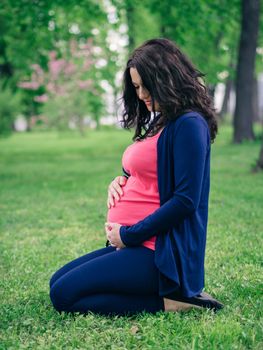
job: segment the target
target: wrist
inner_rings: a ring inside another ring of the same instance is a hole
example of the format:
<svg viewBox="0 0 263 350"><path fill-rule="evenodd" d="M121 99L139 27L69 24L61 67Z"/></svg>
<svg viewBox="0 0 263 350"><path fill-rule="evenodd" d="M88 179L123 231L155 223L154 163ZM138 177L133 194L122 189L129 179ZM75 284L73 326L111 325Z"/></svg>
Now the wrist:
<svg viewBox="0 0 263 350"><path fill-rule="evenodd" d="M126 232L125 226L120 226L119 232L121 240L126 247L127 245L127 243L125 239L125 230Z"/></svg>
<svg viewBox="0 0 263 350"><path fill-rule="evenodd" d="M121 226L119 231L120 237L122 241L125 246L138 246L138 242L135 243L134 240L134 235L130 233L129 232L129 228L132 226Z"/></svg>

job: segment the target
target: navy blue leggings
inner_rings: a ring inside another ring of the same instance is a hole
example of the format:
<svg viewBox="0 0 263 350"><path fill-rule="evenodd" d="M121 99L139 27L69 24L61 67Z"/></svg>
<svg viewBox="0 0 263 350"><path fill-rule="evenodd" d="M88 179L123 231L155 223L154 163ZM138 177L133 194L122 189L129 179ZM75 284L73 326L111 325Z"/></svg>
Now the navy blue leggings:
<svg viewBox="0 0 263 350"><path fill-rule="evenodd" d="M110 246L92 252L81 257L67 264L56 272L52 277L50 281L50 295L54 308L59 311L87 313L89 311L105 315L113 314L118 315L132 314L144 311L152 313L159 311L164 310L163 298L158 295L158 271L154 262L154 251L143 246L137 247L127 247L120 250Z"/></svg>

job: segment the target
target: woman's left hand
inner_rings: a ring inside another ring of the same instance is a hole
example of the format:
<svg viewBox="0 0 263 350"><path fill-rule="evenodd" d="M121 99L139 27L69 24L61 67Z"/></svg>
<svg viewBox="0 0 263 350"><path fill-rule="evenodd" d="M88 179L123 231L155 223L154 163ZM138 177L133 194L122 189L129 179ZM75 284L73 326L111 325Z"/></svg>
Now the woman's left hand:
<svg viewBox="0 0 263 350"><path fill-rule="evenodd" d="M122 241L120 235L120 229L121 225L117 223L106 222L105 225L106 236L110 243L110 245L116 247L117 249L124 248L125 246Z"/></svg>

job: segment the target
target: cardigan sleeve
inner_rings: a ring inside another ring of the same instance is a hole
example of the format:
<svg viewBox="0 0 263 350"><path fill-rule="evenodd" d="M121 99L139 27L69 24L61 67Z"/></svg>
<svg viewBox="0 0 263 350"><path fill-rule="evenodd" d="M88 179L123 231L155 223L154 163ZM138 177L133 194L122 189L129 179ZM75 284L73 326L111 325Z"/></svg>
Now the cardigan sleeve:
<svg viewBox="0 0 263 350"><path fill-rule="evenodd" d="M172 156L174 175L174 182L175 186L173 196L150 215L132 226L121 226L120 231L120 235L123 243L128 246L136 246L153 236L164 233L173 227L181 223L185 218L189 216L197 209L200 199L205 166L208 149L210 148L210 140L208 127L206 121L196 117L190 117L183 120L174 133L173 138Z"/></svg>

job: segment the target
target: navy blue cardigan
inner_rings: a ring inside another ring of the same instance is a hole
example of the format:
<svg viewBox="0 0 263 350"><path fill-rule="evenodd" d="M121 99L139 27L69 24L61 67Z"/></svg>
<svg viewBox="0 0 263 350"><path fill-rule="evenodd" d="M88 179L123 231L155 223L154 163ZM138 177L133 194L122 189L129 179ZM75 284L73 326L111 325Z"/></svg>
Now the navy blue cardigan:
<svg viewBox="0 0 263 350"><path fill-rule="evenodd" d="M126 246L137 246L156 234L155 263L159 271L159 296L166 296L179 294L187 297L191 297L200 293L204 286L204 263L208 214L208 207L210 176L210 135L207 123L203 117L197 112L190 112L184 114L174 121L168 122L158 138L157 149L157 163L158 185L160 200L160 207L150 215L132 226L121 226L120 235L123 242Z"/></svg>

